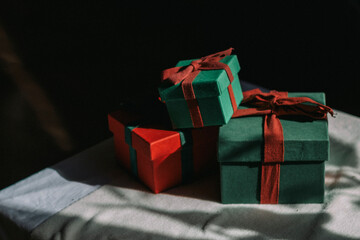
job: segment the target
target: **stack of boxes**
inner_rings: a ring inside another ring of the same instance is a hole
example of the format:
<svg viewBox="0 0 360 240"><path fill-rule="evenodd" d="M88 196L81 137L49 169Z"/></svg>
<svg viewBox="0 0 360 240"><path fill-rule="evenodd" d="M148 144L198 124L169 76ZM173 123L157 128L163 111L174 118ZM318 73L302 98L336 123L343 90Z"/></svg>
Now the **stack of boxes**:
<svg viewBox="0 0 360 240"><path fill-rule="evenodd" d="M172 127L161 125L155 122L143 121L144 117L124 111L115 112L108 115L109 127L114 136L116 156L124 167L137 177L155 193L158 193L182 183L189 182L213 169L219 163L220 169L221 202L226 203L319 203L324 201L324 164L329 158L329 140L326 113L333 111L325 105L325 97L323 93L293 93L285 94L277 92L263 93L255 90L254 95L244 91L244 100L238 76L240 66L236 55L231 55L232 48L227 50L198 59L179 61L176 67L163 71L163 80L158 89L161 100L166 106ZM251 107L248 102L255 102Z"/></svg>

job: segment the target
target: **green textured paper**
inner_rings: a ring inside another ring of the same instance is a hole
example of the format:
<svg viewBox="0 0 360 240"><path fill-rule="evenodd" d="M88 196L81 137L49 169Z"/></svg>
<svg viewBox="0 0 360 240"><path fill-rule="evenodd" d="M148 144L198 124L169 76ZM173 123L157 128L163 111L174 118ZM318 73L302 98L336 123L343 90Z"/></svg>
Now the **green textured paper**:
<svg viewBox="0 0 360 240"><path fill-rule="evenodd" d="M263 130L264 116L250 116L248 117L234 118L226 125L220 127L219 140L219 162L260 162L263 155L264 141ZM284 157L284 161L323 161L328 159L329 155L329 141L327 120L303 121L302 117L291 117L291 119L280 118L283 129L285 150ZM324 93L289 93L288 97L296 97L301 96L308 97L320 103L325 104L325 97ZM238 108L246 108L242 106Z"/></svg>
<svg viewBox="0 0 360 240"><path fill-rule="evenodd" d="M310 162L291 162L281 164L280 171L280 180L279 203L321 203L324 199L324 161L318 162ZM252 162L253 163L223 163L220 165L221 177L221 197L222 203L260 203L261 164Z"/></svg>
<svg viewBox="0 0 360 240"><path fill-rule="evenodd" d="M294 117L290 119L280 119L283 127L285 152L284 157L285 162L281 164L280 171L280 184L279 203L315 203L323 201L324 189L324 161L329 160L329 141L327 120L322 120L304 121L304 118ZM218 159L220 163L221 175L221 193L223 203L258 203L260 191L261 162L263 158L263 150L264 146L263 131L264 116L253 116L231 119L228 124L220 127ZM289 97L295 97L302 96L309 97L318 102L325 104L325 95L322 93L289 93ZM241 106L238 108L245 108Z"/></svg>
<svg viewBox="0 0 360 240"><path fill-rule="evenodd" d="M205 126L223 125L229 121L233 113L230 97L227 89L230 83L225 70L205 70L200 72L194 80L193 83L194 92L198 102L204 125ZM181 84L179 84L172 86L166 86L166 84L162 84L159 88L160 97L165 103L174 128L189 128L193 127L188 107L183 95ZM240 68L236 55L230 55L220 61L227 64L233 73L234 79L231 85L233 89L236 104L239 105L243 97L238 75ZM179 62L176 66L185 66L191 63L192 60L184 60Z"/></svg>

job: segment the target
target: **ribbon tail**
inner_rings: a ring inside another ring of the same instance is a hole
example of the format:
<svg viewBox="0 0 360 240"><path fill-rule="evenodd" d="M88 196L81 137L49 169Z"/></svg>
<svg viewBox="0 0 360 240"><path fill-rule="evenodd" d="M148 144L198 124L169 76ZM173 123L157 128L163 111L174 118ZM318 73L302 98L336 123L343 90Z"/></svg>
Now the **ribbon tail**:
<svg viewBox="0 0 360 240"><path fill-rule="evenodd" d="M231 52L235 49L233 48L229 48L229 49L215 53L201 58L201 60L210 61L208 60L218 61L220 60L226 56L232 55L231 54Z"/></svg>
<svg viewBox="0 0 360 240"><path fill-rule="evenodd" d="M232 118L236 118L240 117L256 115L265 115L271 113L271 110L261 110L254 108L246 108L242 109L237 109L232 116Z"/></svg>
<svg viewBox="0 0 360 240"><path fill-rule="evenodd" d="M190 65L185 68L183 67L175 67L167 69L163 71L162 70L161 79L163 81L168 81L173 85L179 84L181 82L192 72L193 68L194 67Z"/></svg>
<svg viewBox="0 0 360 240"><path fill-rule="evenodd" d="M257 94L261 94L263 93L259 88L255 88L257 89L254 89L246 91L243 92L243 99L242 103L244 103L252 99L253 96Z"/></svg>

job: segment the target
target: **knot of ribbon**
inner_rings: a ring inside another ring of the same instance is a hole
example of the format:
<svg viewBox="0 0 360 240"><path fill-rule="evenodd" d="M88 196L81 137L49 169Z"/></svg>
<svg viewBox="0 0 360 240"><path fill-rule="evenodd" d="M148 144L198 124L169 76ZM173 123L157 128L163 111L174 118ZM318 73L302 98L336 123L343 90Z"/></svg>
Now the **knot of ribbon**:
<svg viewBox="0 0 360 240"><path fill-rule="evenodd" d="M198 59L200 60L195 60L190 63L190 67L191 66L193 67L192 71L196 71L199 70L202 65L203 61L202 63L202 60Z"/></svg>
<svg viewBox="0 0 360 240"><path fill-rule="evenodd" d="M278 203L279 193L280 171L280 163L284 161L284 142L283 129L280 121L279 116L290 115L299 115L308 117L312 119L327 119L327 112L334 116L333 110L329 107L319 103L307 97L288 97L287 92L270 91L269 93L265 93L258 89L243 92L243 99L242 104L249 106L252 108L239 109L233 114L232 118L256 115L265 115L264 126L264 158L262 166L261 178L260 203Z"/></svg>
<svg viewBox="0 0 360 240"><path fill-rule="evenodd" d="M181 67L175 67L164 70L161 75L161 81L166 81L174 85L181 83L183 94L188 106L192 123L194 128L203 127L203 122L199 107L196 99L192 83L201 70L217 70L221 69L225 70L230 81L231 84L234 78L232 73L228 65L219 61L223 59L223 58L230 55L233 49L234 48L228 48L230 49L213 54L203 57L197 60L192 61L189 65ZM237 108L233 92L230 84L229 90L232 106L235 113Z"/></svg>
<svg viewBox="0 0 360 240"><path fill-rule="evenodd" d="M270 91L269 93L265 93L258 89L254 89L249 91L243 92L243 100L241 104L251 106L254 108L239 109L233 114L233 118L237 117L253 115L262 115L273 114L277 116L292 115L301 115L306 116L313 119L327 119L327 113L330 113L333 117L334 113L333 110L329 107L319 103L307 97L288 97L287 92Z"/></svg>

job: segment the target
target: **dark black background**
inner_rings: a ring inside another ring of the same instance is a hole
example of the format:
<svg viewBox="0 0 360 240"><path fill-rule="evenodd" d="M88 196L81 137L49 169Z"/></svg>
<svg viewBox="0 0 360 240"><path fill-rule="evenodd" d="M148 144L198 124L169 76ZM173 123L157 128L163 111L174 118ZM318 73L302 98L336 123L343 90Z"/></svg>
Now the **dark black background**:
<svg viewBox="0 0 360 240"><path fill-rule="evenodd" d="M120 1L89 1L85 4L62 1L39 1L9 0L0 2L0 23L22 64L22 69L30 74L31 78L45 94L71 141L68 148L61 147L46 130L33 109L42 107L30 105L27 95L35 93L24 93L9 72L6 58L1 58L0 82L1 132L1 166L0 189L32 173L63 159L111 136L107 128L107 113L117 109L124 101L155 114L163 108L157 100L157 87L161 70L175 65L178 60L199 57L233 47L241 65L240 79L272 89L290 91L321 91L326 93L328 106L360 117L359 101L356 96L359 91L359 61L360 5L358 1L253 1L238 1L236 6L223 0L216 4L193 1L168 3L164 5L138 2L125 4Z"/></svg>

